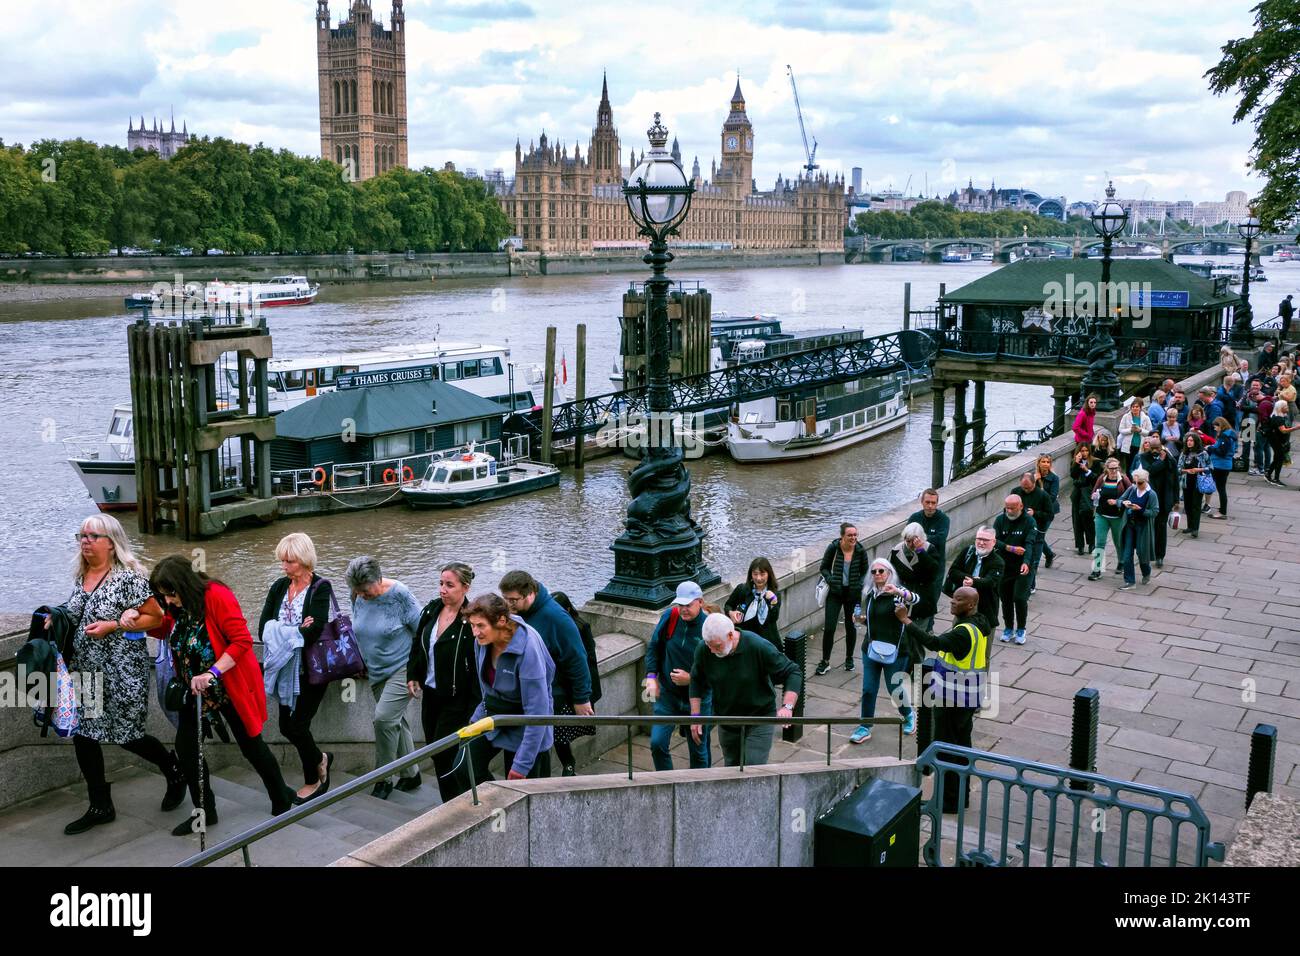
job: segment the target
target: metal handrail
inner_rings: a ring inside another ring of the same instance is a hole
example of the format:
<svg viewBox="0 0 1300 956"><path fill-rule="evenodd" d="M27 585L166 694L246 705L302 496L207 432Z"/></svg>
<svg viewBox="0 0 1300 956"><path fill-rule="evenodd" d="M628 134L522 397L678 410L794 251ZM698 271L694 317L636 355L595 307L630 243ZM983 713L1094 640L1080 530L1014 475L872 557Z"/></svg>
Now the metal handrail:
<svg viewBox="0 0 1300 956"><path fill-rule="evenodd" d="M526 726L623 726L627 728L628 780L634 779L632 756L633 727L643 725L689 726L693 724L742 727L740 771L744 770L744 727L771 724L782 726L827 725L827 766L832 762L830 727L834 725L898 725L898 759L903 757L903 719L896 717L869 718L792 716L788 717L698 715L681 717L653 715L502 715L485 718L358 777L340 787L260 823L206 850L177 863L177 867L205 866L236 851L241 851L245 866L252 866L249 850L251 844L304 819L394 774L455 746L465 746L471 740L495 729ZM480 804L472 764L466 757L474 806Z"/></svg>
<svg viewBox="0 0 1300 956"><path fill-rule="evenodd" d="M1081 804L1086 801L1096 807L1117 809L1120 815L1118 866L1127 865L1129 817L1139 813L1146 822L1142 866L1151 864L1156 819L1166 819L1170 826L1170 866L1176 866L1181 826L1193 826L1196 836L1196 867L1224 859L1225 845L1210 840L1210 822L1195 797L1156 786L1117 779L1096 773L1040 763L936 741L917 757L917 769L936 778L932 794L922 807L922 814L930 819L931 832L922 850L926 865L942 866L942 829L945 788L956 786L957 808L955 858L958 865L1007 866L1010 835L1010 803L1012 790L1018 788L1026 797L1026 810L1021 838L1012 844L1021 853L1020 866L1030 866L1034 796L1041 794L1049 802L1045 854L1047 867L1054 866L1058 800L1065 799L1070 805L1069 866L1078 864L1080 832L1086 827L1093 833L1092 866L1108 866L1102 855L1104 830L1083 819ZM977 846L964 852L968 803L967 786L971 776L980 782ZM1002 784L1000 838L993 834L994 850L989 849L988 817L990 784ZM977 764L990 764L1006 773L980 769ZM1158 802L1156 807L1140 798Z"/></svg>

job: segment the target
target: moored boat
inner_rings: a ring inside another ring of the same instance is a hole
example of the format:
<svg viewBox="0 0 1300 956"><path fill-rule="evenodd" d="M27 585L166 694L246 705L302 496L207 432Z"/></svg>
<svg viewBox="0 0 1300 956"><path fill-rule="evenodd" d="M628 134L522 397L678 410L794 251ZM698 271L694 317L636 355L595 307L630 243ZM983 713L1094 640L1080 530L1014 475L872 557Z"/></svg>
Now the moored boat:
<svg viewBox="0 0 1300 956"><path fill-rule="evenodd" d="M132 410L129 404L115 405L107 434L102 438L64 438L65 449L70 453L69 462L100 511L136 510L137 504L137 493L132 426Z"/></svg>
<svg viewBox="0 0 1300 956"><path fill-rule="evenodd" d="M539 490L559 485L559 469L551 465L522 460L501 466L495 457L481 452L472 452L454 458L439 460L431 463L423 478L401 485L403 498L414 508L461 507Z"/></svg>

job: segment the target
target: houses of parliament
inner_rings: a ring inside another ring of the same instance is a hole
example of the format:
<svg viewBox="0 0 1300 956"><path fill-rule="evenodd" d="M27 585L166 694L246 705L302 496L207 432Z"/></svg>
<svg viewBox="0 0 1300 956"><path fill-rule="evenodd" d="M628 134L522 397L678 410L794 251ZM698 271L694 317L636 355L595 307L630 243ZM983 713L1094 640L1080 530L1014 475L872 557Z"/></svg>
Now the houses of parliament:
<svg viewBox="0 0 1300 956"><path fill-rule="evenodd" d="M690 174L695 189L691 209L676 243L737 250L806 249L841 252L847 217L843 177L820 174L784 181L779 176L772 191L758 192L753 179L754 135L738 80L721 133L721 163L713 162L709 179L703 179L697 157ZM634 149L625 168L605 81L586 155L576 143L572 149L549 141L545 133L526 152L516 143L514 181L498 194L501 205L526 250L548 253L583 253L644 245L630 216L622 192L623 179L639 161ZM674 140L673 156L681 162L680 148Z"/></svg>

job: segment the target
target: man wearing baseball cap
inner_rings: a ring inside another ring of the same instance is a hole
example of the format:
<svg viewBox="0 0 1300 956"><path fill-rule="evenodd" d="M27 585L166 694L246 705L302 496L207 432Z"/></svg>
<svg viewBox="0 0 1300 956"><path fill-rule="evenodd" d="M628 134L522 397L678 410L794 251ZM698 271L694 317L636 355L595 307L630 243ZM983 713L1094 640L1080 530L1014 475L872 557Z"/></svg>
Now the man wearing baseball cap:
<svg viewBox="0 0 1300 956"><path fill-rule="evenodd" d="M646 673L645 697L654 703L655 716L689 716L691 712L689 688L697 648L702 643L703 607L703 591L695 581L685 581L678 586L675 599L659 620L650 639L644 660ZM670 749L676 727L667 723L653 726L651 734L651 752L656 770L672 770L673 764ZM711 765L710 726L704 725L698 742L682 725L680 732L687 737L690 768L706 768ZM699 714L708 715L713 713L711 692L703 699Z"/></svg>

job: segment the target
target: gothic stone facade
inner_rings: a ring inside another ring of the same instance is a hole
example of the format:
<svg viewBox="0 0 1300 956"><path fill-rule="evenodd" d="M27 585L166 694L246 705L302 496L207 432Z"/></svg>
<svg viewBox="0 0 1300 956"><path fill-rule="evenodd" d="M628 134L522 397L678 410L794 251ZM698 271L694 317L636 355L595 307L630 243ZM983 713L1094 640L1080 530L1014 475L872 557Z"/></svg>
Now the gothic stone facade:
<svg viewBox="0 0 1300 956"><path fill-rule="evenodd" d="M625 168L605 84L587 153L550 142L545 134L525 152L517 141L514 185L498 195L502 206L525 250L549 253L579 253L644 246L628 213L621 189L623 180L639 160L634 150ZM743 95L738 81L721 134L721 163L713 162L710 180L702 179L697 159L690 174L696 188L690 212L677 242L689 244L718 244L737 250L811 249L841 252L847 216L843 178L818 174L787 181L778 178L773 191L757 192L753 180L754 132L746 113ZM674 141L673 154L680 162L680 150Z"/></svg>
<svg viewBox="0 0 1300 956"><path fill-rule="evenodd" d="M134 127L133 120L129 118L127 150L133 151L139 148L153 151L159 154L162 159L166 160L171 158L190 141L191 137L187 130L187 124L183 123L182 131L177 132L172 118L170 131L162 128L155 117L152 129L146 127L144 118L142 115L139 129Z"/></svg>
<svg viewBox="0 0 1300 956"><path fill-rule="evenodd" d="M405 20L402 0L393 0L390 28L374 21L370 0L352 0L348 19L331 28L328 0L319 0L316 14L321 145L321 156L347 168L355 180L366 180L391 168L408 165L408 148L406 87Z"/></svg>

